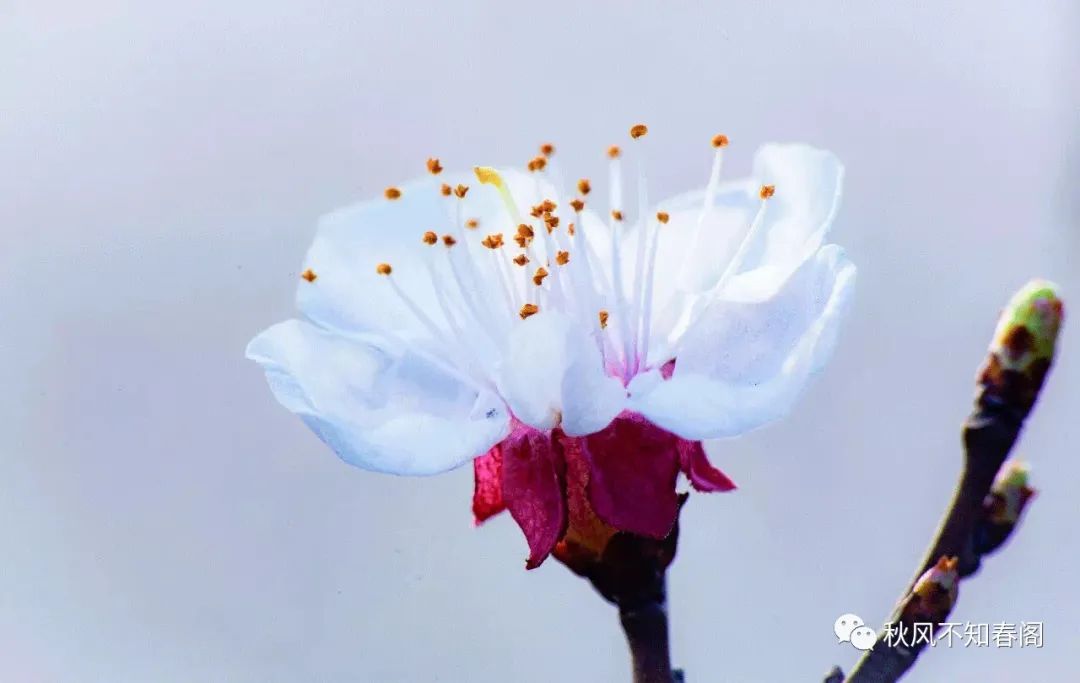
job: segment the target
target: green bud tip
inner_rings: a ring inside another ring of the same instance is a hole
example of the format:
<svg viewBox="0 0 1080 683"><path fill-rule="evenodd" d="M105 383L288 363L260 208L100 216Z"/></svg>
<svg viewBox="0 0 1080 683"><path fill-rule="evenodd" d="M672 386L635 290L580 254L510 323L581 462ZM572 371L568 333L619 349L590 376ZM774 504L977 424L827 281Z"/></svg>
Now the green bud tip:
<svg viewBox="0 0 1080 683"><path fill-rule="evenodd" d="M991 488L991 503L989 509L989 518L993 523L1014 525L1019 519L1021 513L1028 502L1034 496L1035 492L1029 485L1030 468L1026 463L1015 461L1008 461L1000 468Z"/></svg>
<svg viewBox="0 0 1080 683"><path fill-rule="evenodd" d="M1038 361L1051 361L1064 312L1063 304L1057 293L1057 286L1045 280L1033 280L1020 289L1011 299L1000 317L990 350L997 356L1003 368L1022 372Z"/></svg>

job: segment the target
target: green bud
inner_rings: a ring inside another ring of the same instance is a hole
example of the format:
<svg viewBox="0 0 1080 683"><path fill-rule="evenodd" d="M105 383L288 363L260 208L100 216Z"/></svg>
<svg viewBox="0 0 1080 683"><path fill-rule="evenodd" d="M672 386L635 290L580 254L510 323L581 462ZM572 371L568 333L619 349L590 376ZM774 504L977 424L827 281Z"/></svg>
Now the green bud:
<svg viewBox="0 0 1080 683"><path fill-rule="evenodd" d="M1023 509L1035 492L1028 484L1030 469L1027 464L1017 461L1008 461L1000 469L991 488L990 497L1001 502L988 518L995 522L1016 524Z"/></svg>
<svg viewBox="0 0 1080 683"><path fill-rule="evenodd" d="M1023 287L1013 296L1000 317L989 351L989 356L979 375L980 403L1003 405L1015 409L1024 417L1030 411L1052 362L1057 338L1063 316L1063 304L1056 291L1056 286L1046 281L1034 280Z"/></svg>
<svg viewBox="0 0 1080 683"><path fill-rule="evenodd" d="M1003 544L1014 530L1025 507L1035 494L1035 490L1029 486L1029 467L1024 463L1016 461L1008 461L1000 468L991 488L983 503L983 516L975 527L973 537L975 550L981 555L995 551Z"/></svg>

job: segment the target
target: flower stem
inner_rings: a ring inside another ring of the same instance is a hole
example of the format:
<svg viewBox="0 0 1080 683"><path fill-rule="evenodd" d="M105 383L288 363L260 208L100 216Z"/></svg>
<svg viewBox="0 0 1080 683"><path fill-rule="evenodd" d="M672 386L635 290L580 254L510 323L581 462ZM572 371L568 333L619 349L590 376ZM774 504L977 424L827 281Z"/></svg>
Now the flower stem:
<svg viewBox="0 0 1080 683"><path fill-rule="evenodd" d="M665 602L662 598L633 606L621 605L619 610L621 623L628 642L632 660L634 683L671 683L674 679L670 659L668 625Z"/></svg>

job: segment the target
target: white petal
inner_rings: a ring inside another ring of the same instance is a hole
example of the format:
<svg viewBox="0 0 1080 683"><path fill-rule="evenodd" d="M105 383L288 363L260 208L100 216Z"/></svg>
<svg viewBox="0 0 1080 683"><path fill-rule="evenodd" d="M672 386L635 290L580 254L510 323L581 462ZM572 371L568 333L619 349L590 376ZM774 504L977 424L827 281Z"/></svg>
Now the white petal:
<svg viewBox="0 0 1080 683"><path fill-rule="evenodd" d="M754 164L754 180L762 185L775 185L775 194L768 200L763 222L751 239L746 256L738 270L725 284L725 298L746 301L761 301L773 296L793 272L823 244L840 202L843 180L843 167L835 156L829 152L800 144L767 144L758 150Z"/></svg>
<svg viewBox="0 0 1080 683"><path fill-rule="evenodd" d="M351 340L303 321L291 320L274 325L251 340L246 355L262 365L274 395L282 405L300 416L306 424L346 462L365 469L404 475L427 475L449 470L485 452L509 433L509 416L504 404L494 394L468 386L413 354L394 357L377 347Z"/></svg>
<svg viewBox="0 0 1080 683"><path fill-rule="evenodd" d="M299 283L297 305L308 318L327 328L351 333L371 331L384 332L414 340L430 341L431 335L394 293L385 277L375 273L379 262L392 265L394 281L439 328L447 329L429 273L434 263L435 277L452 299L460 299L447 258L438 258L446 248L441 243L430 247L421 241L425 231L464 236L453 249L467 251L472 257L480 282L465 282L470 295L480 297L490 306L503 306L490 256L480 243L485 235L501 231L509 242L516 226L494 187L480 185L472 174L428 176L400 187L402 194L396 201L380 198L345 207L323 217L304 264L318 275L316 281ZM500 171L524 212L536 190L536 180L515 170ZM442 196L439 189L444 182L455 187L459 182L470 187L464 199ZM461 222L474 217L480 223L475 231L457 226L459 204Z"/></svg>
<svg viewBox="0 0 1080 683"><path fill-rule="evenodd" d="M755 157L753 178L720 185L711 208L703 220L700 240L693 239L705 192L701 189L664 202L658 207L671 215L671 221L662 228L657 257L652 334L655 341L649 359L661 363L698 313L702 295L717 285L740 247L744 252L736 268L724 282L724 297L731 300L762 301L771 298L796 269L822 246L840 201L843 167L832 153L799 144L770 144L760 147ZM760 205L758 193L762 185L775 185L776 193L768 202L762 222L752 235L748 232Z"/></svg>
<svg viewBox="0 0 1080 683"><path fill-rule="evenodd" d="M669 214L668 224L650 226L650 230L659 229L655 266L650 359L659 362L670 358L668 351L681 335L692 318L692 312L698 298L716 285L749 228L759 204L757 184L747 181L721 184L714 196L711 209L702 216L706 189L695 190L664 201L656 208ZM700 236L697 226L701 219Z"/></svg>
<svg viewBox="0 0 1080 683"><path fill-rule="evenodd" d="M595 342L583 327L561 313L543 311L521 322L511 333L500 374L499 388L516 417L524 423L541 430L551 429L560 424L567 435L578 436L592 433L605 428L624 407L626 392L619 380L606 375L600 353Z"/></svg>
<svg viewBox="0 0 1080 683"><path fill-rule="evenodd" d="M656 209L670 214L668 223L659 226L660 236L657 252L656 293L661 295L678 285L689 291L707 291L715 285L748 230L759 204L755 183L747 181L720 184L714 196L711 209L702 216L702 210L706 193L704 189L695 190L662 202ZM701 222L700 237L695 243L699 218Z"/></svg>
<svg viewBox="0 0 1080 683"><path fill-rule="evenodd" d="M849 303L855 280L855 268L837 245L824 246L785 281L773 299L748 304L718 297L709 304L680 343L673 377L665 382L642 382L642 389L631 396L631 405L655 423L689 440L737 435L785 415L790 410L809 378L825 364L836 343L837 331Z"/></svg>

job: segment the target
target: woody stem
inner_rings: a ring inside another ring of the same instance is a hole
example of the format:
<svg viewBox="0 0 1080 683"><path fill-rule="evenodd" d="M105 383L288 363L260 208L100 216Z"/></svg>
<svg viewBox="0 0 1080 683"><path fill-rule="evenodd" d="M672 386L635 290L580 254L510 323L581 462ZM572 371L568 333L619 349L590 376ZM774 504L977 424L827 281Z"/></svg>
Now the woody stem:
<svg viewBox="0 0 1080 683"><path fill-rule="evenodd" d="M672 671L669 644L668 624L663 586L657 598L638 604L620 604L619 609L620 619L631 653L634 683L670 683L674 680Z"/></svg>

